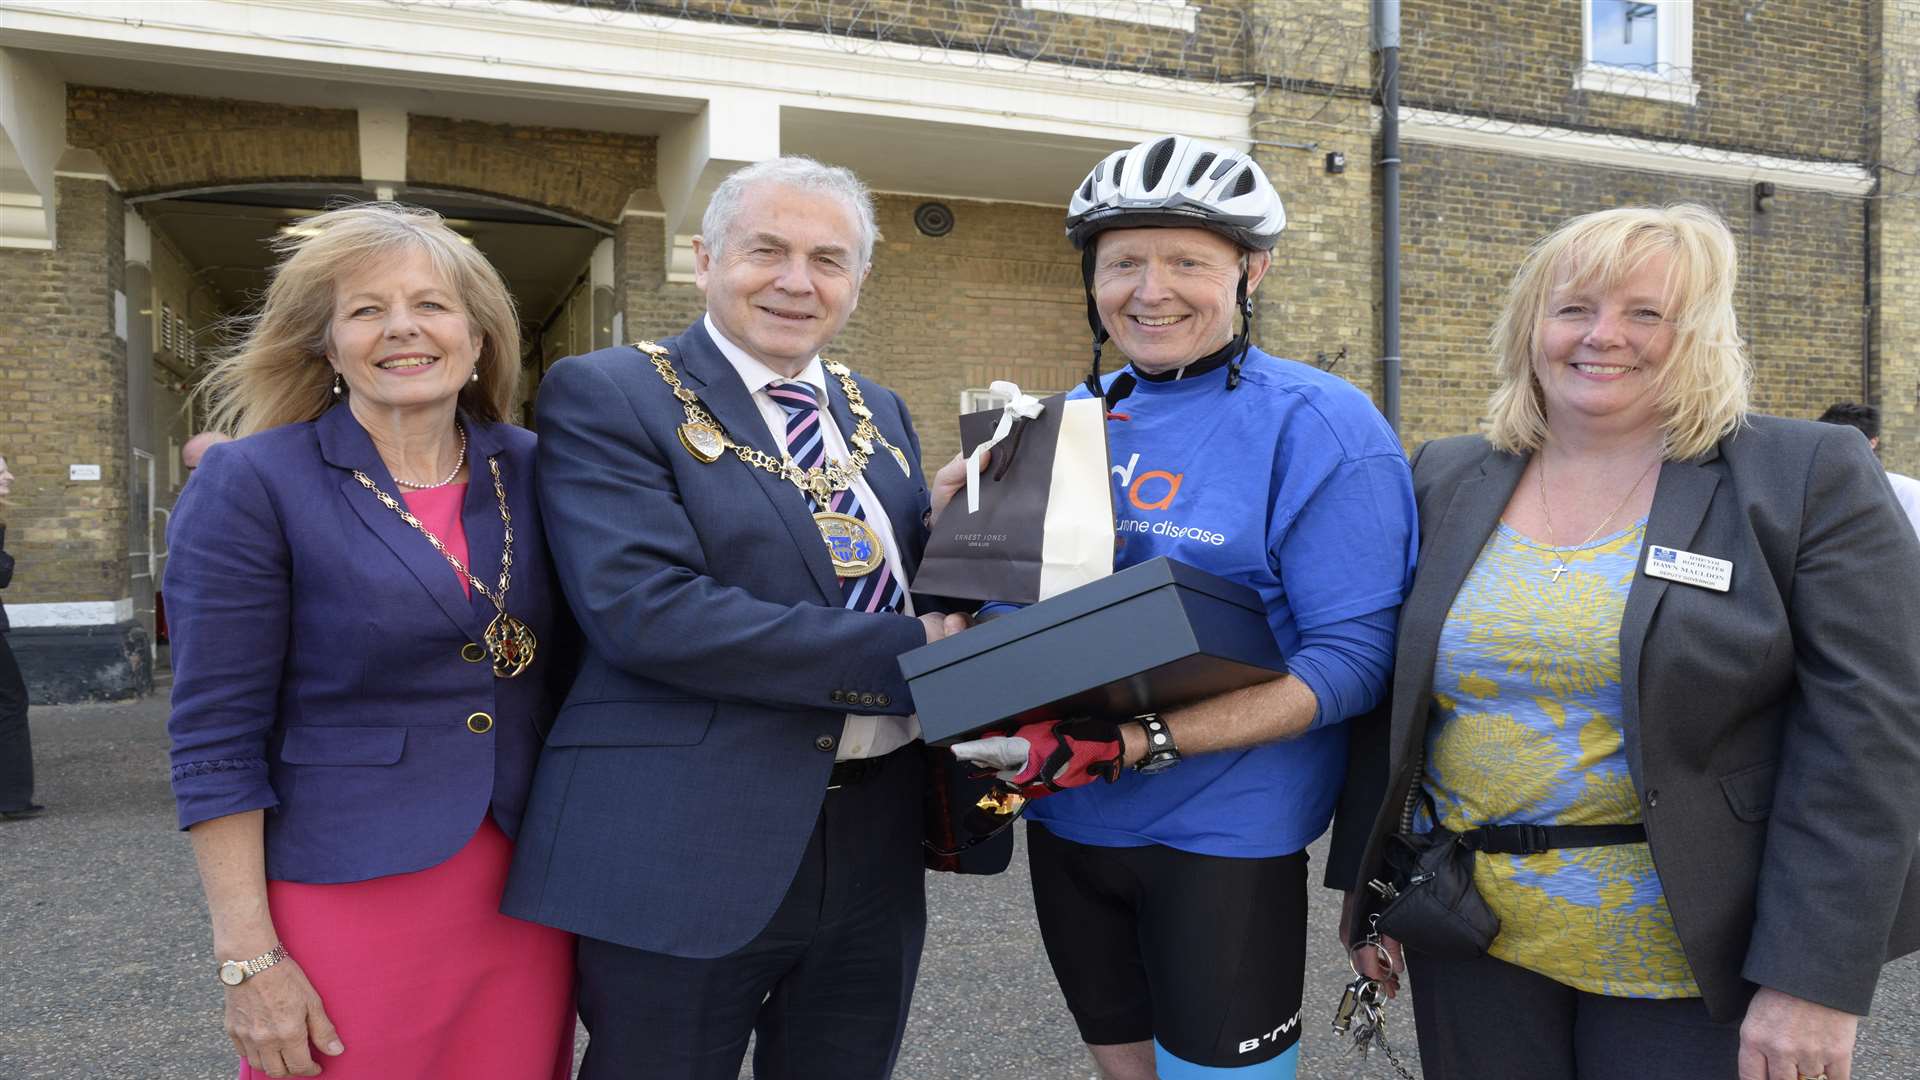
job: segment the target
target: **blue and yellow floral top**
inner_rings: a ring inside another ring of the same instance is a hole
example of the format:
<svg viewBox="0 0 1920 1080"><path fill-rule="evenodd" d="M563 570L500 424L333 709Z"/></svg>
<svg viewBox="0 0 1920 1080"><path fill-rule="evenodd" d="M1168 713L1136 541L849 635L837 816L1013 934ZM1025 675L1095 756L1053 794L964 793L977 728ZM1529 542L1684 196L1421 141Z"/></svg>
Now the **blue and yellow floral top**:
<svg viewBox="0 0 1920 1080"><path fill-rule="evenodd" d="M1434 675L1434 715L1428 736L1426 786L1443 826L1458 831L1486 824L1592 825L1633 823L1642 820L1622 741L1619 627L1645 533L1644 523L1578 548L1549 548L1532 542L1502 523L1489 539L1455 601L1442 630ZM1532 856L1476 854L1475 883L1502 925L1490 954L1583 991L1622 997L1667 998L1699 996L1645 843L1550 851ZM1552 571L1563 559L1569 569L1556 580Z"/></svg>

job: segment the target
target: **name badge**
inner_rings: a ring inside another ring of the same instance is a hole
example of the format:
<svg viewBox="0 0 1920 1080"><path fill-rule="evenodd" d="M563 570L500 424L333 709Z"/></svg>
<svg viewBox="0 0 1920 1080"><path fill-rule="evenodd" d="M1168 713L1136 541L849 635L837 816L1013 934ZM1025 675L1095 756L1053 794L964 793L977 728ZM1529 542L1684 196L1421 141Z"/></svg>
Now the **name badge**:
<svg viewBox="0 0 1920 1080"><path fill-rule="evenodd" d="M1646 575L1722 592L1729 591L1733 564L1729 561L1653 544L1649 550L1645 569Z"/></svg>

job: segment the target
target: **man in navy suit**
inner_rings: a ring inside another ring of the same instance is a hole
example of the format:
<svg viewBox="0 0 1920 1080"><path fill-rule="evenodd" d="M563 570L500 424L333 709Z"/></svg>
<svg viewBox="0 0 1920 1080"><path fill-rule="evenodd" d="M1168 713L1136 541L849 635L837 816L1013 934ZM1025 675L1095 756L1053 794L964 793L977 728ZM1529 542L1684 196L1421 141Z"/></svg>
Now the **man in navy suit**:
<svg viewBox="0 0 1920 1080"><path fill-rule="evenodd" d="M540 491L560 579L588 640L581 672L547 740L504 904L507 913L579 933L579 1011L592 1036L581 1077L735 1078L752 1033L757 1077L886 1078L897 1054L924 937L920 742L897 656L964 626L961 617L917 614L903 587L917 567L933 505L908 412L897 394L818 356L853 313L876 235L870 194L849 171L785 157L737 170L717 188L694 245L706 314L676 337L569 358L548 373L538 398Z"/></svg>

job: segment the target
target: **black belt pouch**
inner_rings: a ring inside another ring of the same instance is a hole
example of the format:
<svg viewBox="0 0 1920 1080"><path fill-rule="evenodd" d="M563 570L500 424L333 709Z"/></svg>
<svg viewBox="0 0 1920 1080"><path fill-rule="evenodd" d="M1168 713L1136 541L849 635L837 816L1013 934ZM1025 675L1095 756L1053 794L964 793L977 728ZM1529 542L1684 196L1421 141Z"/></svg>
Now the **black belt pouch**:
<svg viewBox="0 0 1920 1080"><path fill-rule="evenodd" d="M1375 927L1382 934L1393 937L1410 948L1445 960L1468 960L1484 955L1499 930L1499 920L1478 892L1473 879L1473 851L1462 844L1460 835L1437 827L1426 833L1398 833L1389 838L1386 856L1399 894L1380 911Z"/></svg>

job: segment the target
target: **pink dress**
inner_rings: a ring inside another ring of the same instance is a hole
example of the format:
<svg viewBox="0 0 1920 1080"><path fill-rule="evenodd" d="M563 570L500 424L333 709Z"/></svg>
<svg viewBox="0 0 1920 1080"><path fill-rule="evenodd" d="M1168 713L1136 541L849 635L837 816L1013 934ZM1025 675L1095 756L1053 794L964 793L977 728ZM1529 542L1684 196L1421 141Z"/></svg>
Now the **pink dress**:
<svg viewBox="0 0 1920 1080"><path fill-rule="evenodd" d="M419 871L342 885L268 881L269 907L281 939L315 987L347 1050L337 1058L312 1052L329 1080L390 1080L402 1077L459 1077L465 1080L566 1080L571 1076L574 1027L572 934L501 915L498 910L512 854L512 843L488 815L467 844L444 863ZM409 509L465 563L467 551L460 515L466 484L404 494ZM240 1080L265 1079L241 1061Z"/></svg>

